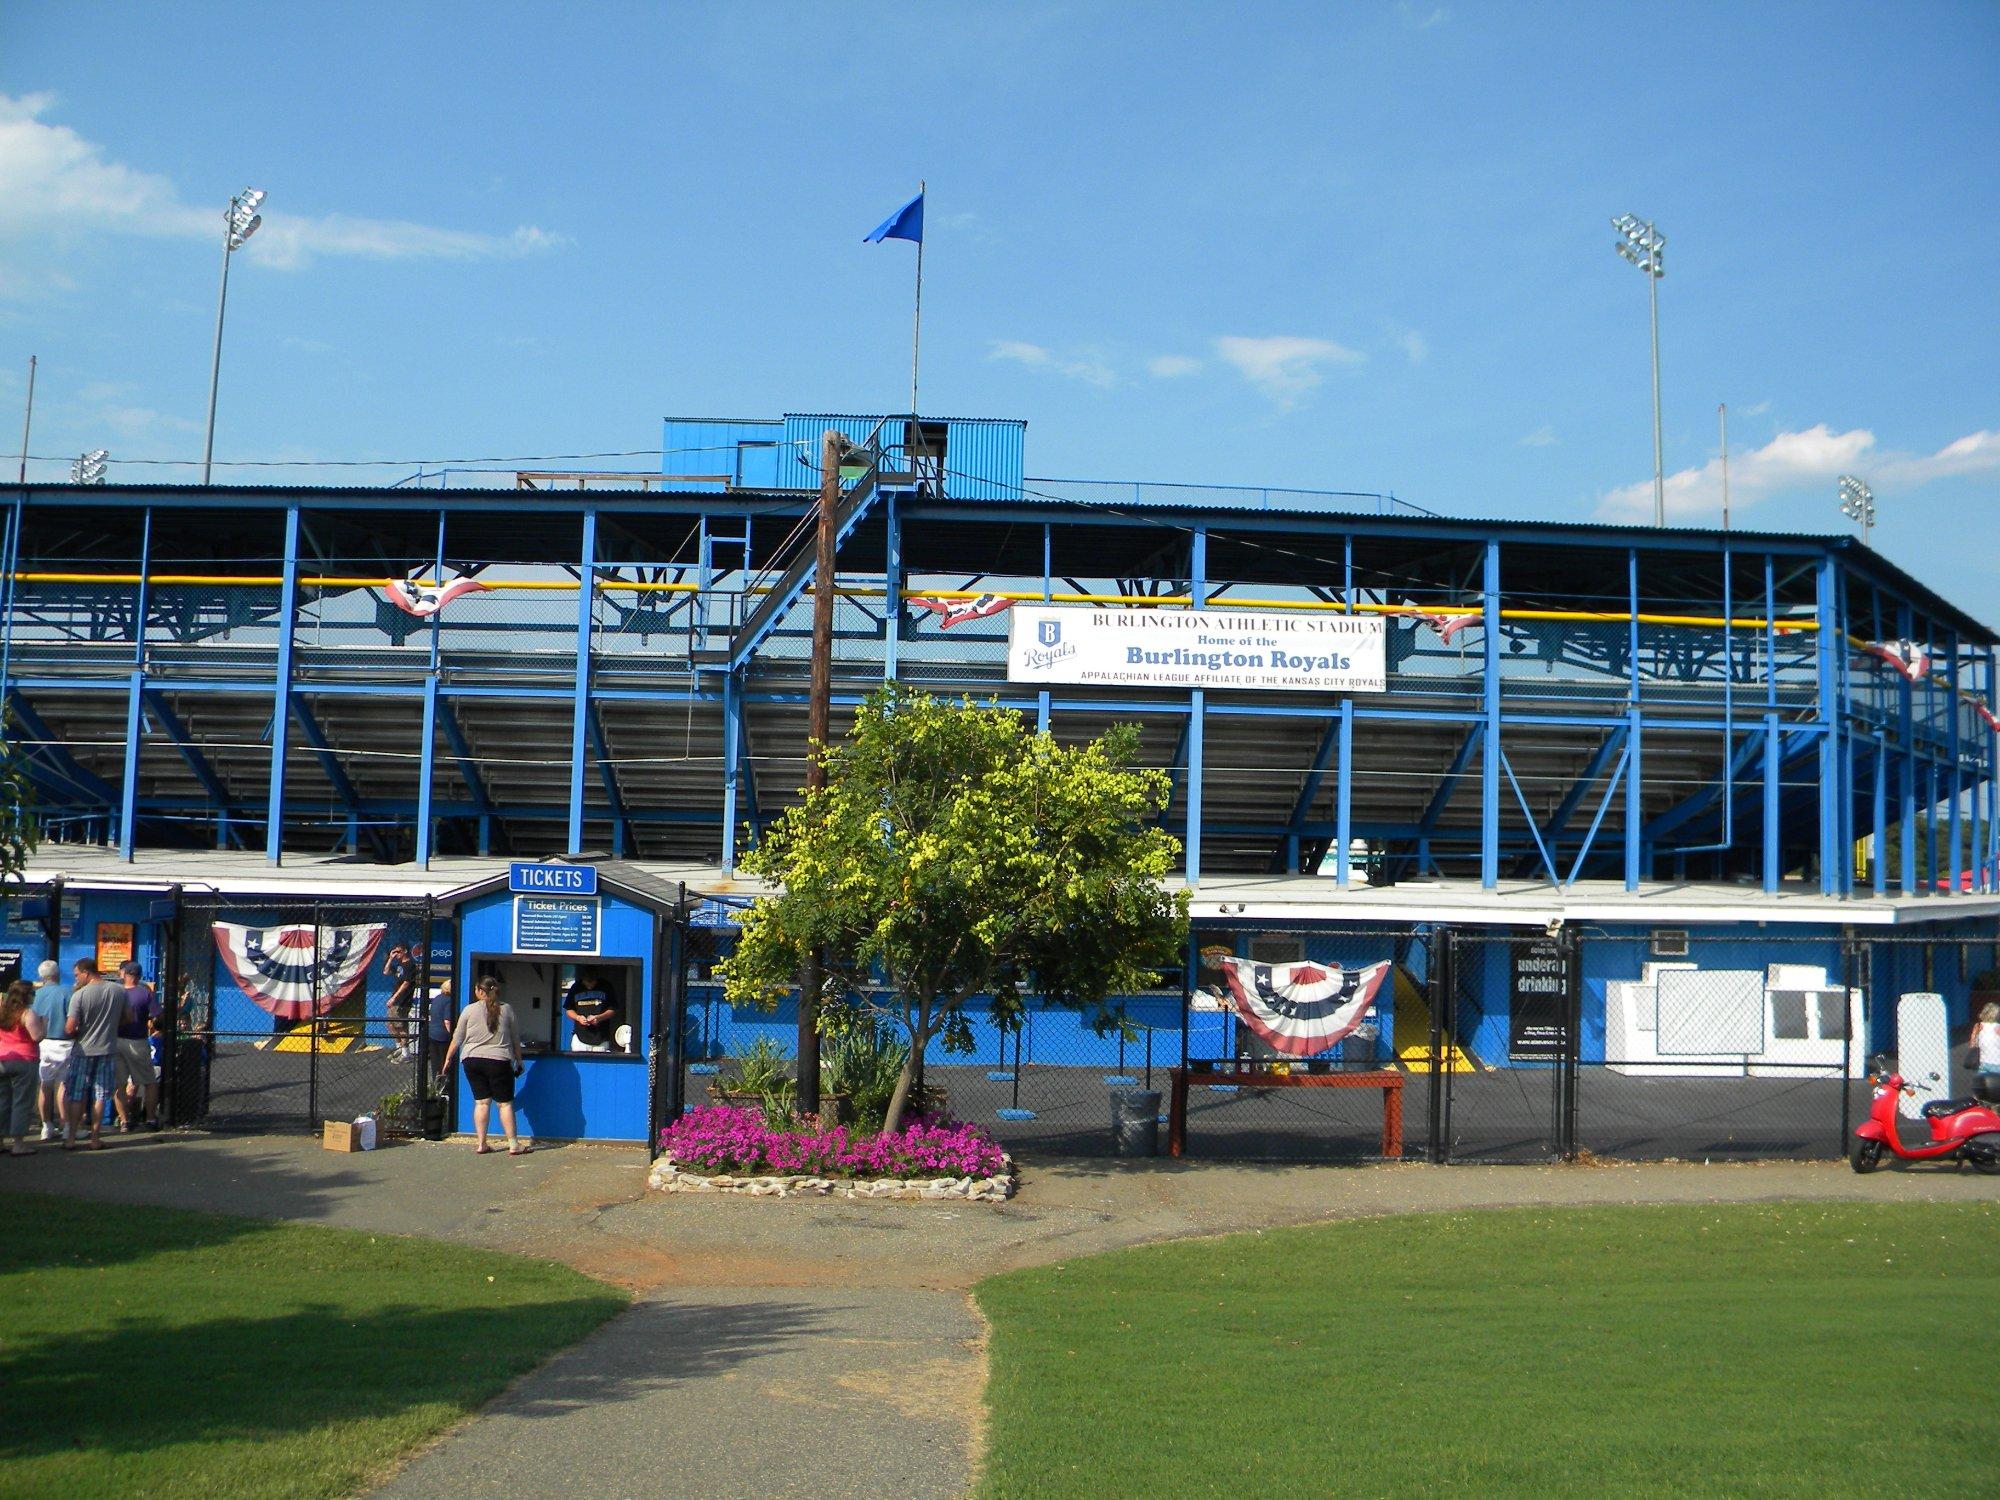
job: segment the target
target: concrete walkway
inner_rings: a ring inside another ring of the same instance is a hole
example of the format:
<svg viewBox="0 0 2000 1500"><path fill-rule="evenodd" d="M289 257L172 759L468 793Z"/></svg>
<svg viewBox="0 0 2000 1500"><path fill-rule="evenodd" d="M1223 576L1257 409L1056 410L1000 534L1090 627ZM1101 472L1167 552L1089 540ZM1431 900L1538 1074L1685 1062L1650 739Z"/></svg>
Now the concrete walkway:
<svg viewBox="0 0 2000 1500"><path fill-rule="evenodd" d="M589 1494L595 1500L632 1496L960 1495L976 1467L982 1365L979 1324L966 1291L985 1274L1148 1241L1367 1214L1609 1202L1733 1202L1790 1199L2000 1199L2000 1180L1933 1168L1855 1176L1842 1164L1331 1167L1082 1162L1029 1169L1017 1199L1002 1206L648 1194L643 1152L595 1147L544 1148L525 1158L477 1157L460 1145L402 1145L363 1155L334 1155L301 1138L170 1135L117 1141L103 1154L0 1160L0 1193L17 1188L420 1235L560 1260L637 1292L633 1309L532 1375L388 1481L382 1496Z"/></svg>

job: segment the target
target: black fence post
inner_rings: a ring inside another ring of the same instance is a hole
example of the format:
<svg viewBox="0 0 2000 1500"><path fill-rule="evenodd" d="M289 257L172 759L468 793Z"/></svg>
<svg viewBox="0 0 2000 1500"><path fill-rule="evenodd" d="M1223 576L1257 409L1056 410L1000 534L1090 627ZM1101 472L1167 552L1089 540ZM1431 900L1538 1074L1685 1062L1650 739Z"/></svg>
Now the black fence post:
<svg viewBox="0 0 2000 1500"><path fill-rule="evenodd" d="M1461 956L1459 934L1456 929L1447 927L1443 932L1443 949L1446 961L1442 1001L1450 1016L1448 1034L1455 1048L1464 1046L1458 1013L1458 1001L1461 983ZM1455 1136L1453 1120L1455 1073L1447 1069L1439 1086L1440 1097L1438 1161L1442 1164L1450 1163Z"/></svg>
<svg viewBox="0 0 2000 1500"><path fill-rule="evenodd" d="M1853 1000L1857 973L1862 973L1861 955L1865 947L1849 929L1843 948L1843 1029L1847 1037L1842 1053L1839 1087L1840 1101L1840 1132L1837 1154L1845 1154L1852 1127L1852 1073L1856 1041L1853 1011ZM1872 982L1864 996L1864 1011L1860 1030L1866 1031L1869 1020L1867 1012L1873 1001Z"/></svg>
<svg viewBox="0 0 2000 1500"><path fill-rule="evenodd" d="M418 975L418 993L411 1008L414 1034L408 1051L414 1062L414 1082L411 1090L417 1135L423 1138L427 1133L431 1071L430 1032L434 1021L433 1010L444 1002L431 967L435 924L435 895L427 893L424 898L421 922L422 959ZM366 981L364 977L362 990L365 1034Z"/></svg>
<svg viewBox="0 0 2000 1500"><path fill-rule="evenodd" d="M685 1055L687 998L685 942L688 896L683 882L667 936L665 984L658 990L653 1032L648 1048L649 1078L654 1106L649 1118L648 1137L649 1161L659 1155L659 1131L679 1120L685 1111ZM666 1056L663 1065L660 1056L664 1041ZM663 1079L655 1070L663 1066L665 1070Z"/></svg>
<svg viewBox="0 0 2000 1500"><path fill-rule="evenodd" d="M1430 945L1428 1054L1430 1069L1426 1097L1426 1159L1434 1165L1445 1161L1442 1129L1444 1046L1443 1008L1451 1002L1451 950L1449 928L1433 933Z"/></svg>
<svg viewBox="0 0 2000 1500"><path fill-rule="evenodd" d="M313 957L309 988L309 1014L305 1023L308 1029L308 1123L311 1130L318 1131L321 1125L318 1096L319 1022L321 975L321 908L316 903L310 908L313 936L312 953Z"/></svg>
<svg viewBox="0 0 2000 1500"><path fill-rule="evenodd" d="M1560 1105L1557 1146L1559 1155L1566 1161L1577 1157L1577 1097L1580 1074L1583 945L1581 931L1571 924L1563 928L1565 987L1563 1021L1564 1038L1560 1067Z"/></svg>
<svg viewBox="0 0 2000 1500"><path fill-rule="evenodd" d="M175 884L169 888L168 911L162 945L163 963L158 979L159 993L158 1023L161 1028L160 1110L162 1119L169 1124L179 1124L180 1024L181 969L181 885Z"/></svg>

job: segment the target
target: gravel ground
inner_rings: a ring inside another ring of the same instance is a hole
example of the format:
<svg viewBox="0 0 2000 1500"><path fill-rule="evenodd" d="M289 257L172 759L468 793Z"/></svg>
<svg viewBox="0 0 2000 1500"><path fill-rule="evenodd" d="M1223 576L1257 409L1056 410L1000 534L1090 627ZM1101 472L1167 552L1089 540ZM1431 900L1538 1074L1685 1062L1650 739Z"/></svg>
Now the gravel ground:
<svg viewBox="0 0 2000 1500"><path fill-rule="evenodd" d="M1857 1177L1840 1163L1324 1167L1153 1161L1029 1165L1017 1198L1004 1205L648 1194L643 1151L604 1147L545 1147L524 1158L475 1157L464 1144L405 1144L357 1156L328 1153L302 1137L169 1135L115 1140L105 1153L0 1160L0 1186L429 1236L557 1259L636 1290L635 1309L541 1370L403 1471L380 1493L400 1497L587 1491L597 1496L955 1495L969 1484L978 1437L981 1331L965 1291L990 1272L1163 1239L1358 1215L1519 1205L2000 1197L2000 1179L1921 1167Z"/></svg>

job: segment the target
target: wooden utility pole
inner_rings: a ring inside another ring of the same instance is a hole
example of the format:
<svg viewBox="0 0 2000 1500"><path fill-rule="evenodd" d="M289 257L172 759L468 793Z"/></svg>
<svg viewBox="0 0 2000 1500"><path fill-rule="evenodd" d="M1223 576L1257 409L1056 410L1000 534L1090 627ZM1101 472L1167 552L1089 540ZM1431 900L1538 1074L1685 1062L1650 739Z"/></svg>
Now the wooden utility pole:
<svg viewBox="0 0 2000 1500"><path fill-rule="evenodd" d="M827 782L826 755L829 742L836 527L841 488L840 463L848 441L838 432L829 428L823 435L813 595L811 670L809 692L809 740L806 783L808 794L823 788ZM818 1014L823 988L823 969L817 953L809 955L801 973L797 1031L798 1086L797 1109L802 1116L817 1116L820 1107Z"/></svg>

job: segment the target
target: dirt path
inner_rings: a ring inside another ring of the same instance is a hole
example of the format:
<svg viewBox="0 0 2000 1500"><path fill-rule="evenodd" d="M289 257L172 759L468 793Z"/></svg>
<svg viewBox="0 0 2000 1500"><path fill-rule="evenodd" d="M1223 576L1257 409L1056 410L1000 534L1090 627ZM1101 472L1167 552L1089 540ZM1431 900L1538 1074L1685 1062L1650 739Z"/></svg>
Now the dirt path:
<svg viewBox="0 0 2000 1500"><path fill-rule="evenodd" d="M102 1155L0 1161L0 1192L16 1188L421 1235L556 1259L637 1292L634 1309L536 1373L404 1470L379 1493L389 1497L584 1492L597 1496L959 1495L970 1481L979 1411L982 1333L965 1292L986 1274L1156 1240L1373 1214L1529 1205L1825 1199L1995 1199L2000 1180L1925 1168L1857 1177L1841 1163L1346 1168L1173 1162L1060 1164L1027 1169L1018 1198L1005 1205L757 1199L648 1193L643 1152L612 1148L543 1149L516 1161L451 1145L406 1145L362 1155L334 1155L293 1137L167 1136L120 1142Z"/></svg>

